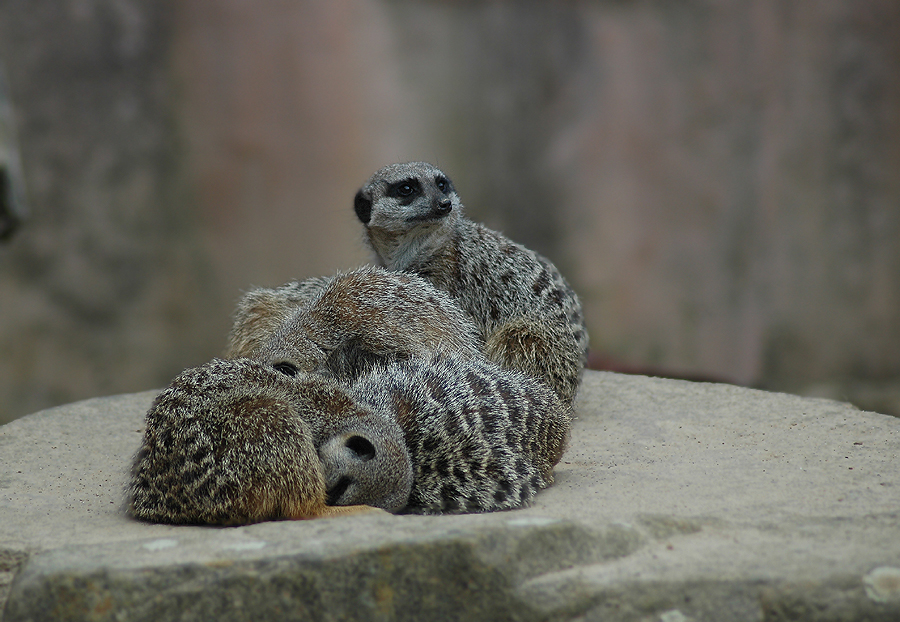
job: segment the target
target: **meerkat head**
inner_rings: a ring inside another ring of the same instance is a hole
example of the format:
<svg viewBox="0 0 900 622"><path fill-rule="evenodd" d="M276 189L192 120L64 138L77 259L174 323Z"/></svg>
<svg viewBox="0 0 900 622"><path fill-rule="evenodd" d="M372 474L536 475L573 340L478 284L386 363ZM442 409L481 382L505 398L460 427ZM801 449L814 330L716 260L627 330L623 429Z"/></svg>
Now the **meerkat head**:
<svg viewBox="0 0 900 622"><path fill-rule="evenodd" d="M441 170L423 161L389 165L379 170L359 189L354 200L354 210L360 221L366 226L369 242L384 264L394 269L402 266L396 265L395 259L410 255L411 249L418 249L427 239L442 237L462 216L462 203L451 181Z"/></svg>
<svg viewBox="0 0 900 622"><path fill-rule="evenodd" d="M449 178L439 168L424 162L411 162L386 166L375 173L357 192L354 202L354 209L360 221L369 227L376 227L391 231L408 231L416 227L434 225L451 218L461 210L460 200Z"/></svg>
<svg viewBox="0 0 900 622"><path fill-rule="evenodd" d="M369 505L394 513L407 505L413 484L413 467L399 423L391 419L374 416L369 410L361 407L359 412L352 412L339 420L333 433L318 449L319 458L323 466L328 506Z"/></svg>
<svg viewBox="0 0 900 622"><path fill-rule="evenodd" d="M405 442L403 431L393 418L376 415L368 405L360 403L350 395L345 385L325 376L298 372L287 363L276 363L272 368L291 379L296 397L294 404L296 413L308 426L323 471L327 505L369 505L393 512L403 508L407 503L413 483L413 467Z"/></svg>

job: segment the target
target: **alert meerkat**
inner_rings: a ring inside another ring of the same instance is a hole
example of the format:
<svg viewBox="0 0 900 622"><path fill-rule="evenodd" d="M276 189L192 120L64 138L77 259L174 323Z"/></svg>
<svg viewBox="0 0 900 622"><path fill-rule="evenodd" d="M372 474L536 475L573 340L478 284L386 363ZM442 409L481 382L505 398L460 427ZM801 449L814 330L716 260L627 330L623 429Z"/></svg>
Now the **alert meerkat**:
<svg viewBox="0 0 900 622"><path fill-rule="evenodd" d="M376 361L400 359L436 351L451 352L470 357L479 355L482 348L477 329L470 318L447 294L416 275L388 271L372 265L327 279L293 284L274 290L257 290L250 293L239 303L226 357L248 357L279 365L282 369L307 372L325 370L345 379L354 377Z"/></svg>
<svg viewBox="0 0 900 622"><path fill-rule="evenodd" d="M484 351L488 358L502 366L544 379L568 405L573 403L587 359L588 337L580 302L576 294L552 263L538 254L509 240L501 234L465 218L460 198L447 175L433 165L421 161L387 166L376 172L357 192L354 201L356 215L365 227L367 242L380 265L391 270L418 274L440 289L449 293L474 320L485 343Z"/></svg>
<svg viewBox="0 0 900 622"><path fill-rule="evenodd" d="M156 398L146 417L146 431L134 462L128 497L128 511L134 518L151 522L201 524L244 524L268 520L317 518L371 510L373 505L392 512L406 506L412 480L411 465L403 437L394 419L381 419L349 396L345 388L320 375L284 375L265 363L248 359L216 360L184 371ZM363 499L366 506L336 507L329 503L329 482L342 482L342 496Z"/></svg>
<svg viewBox="0 0 900 622"><path fill-rule="evenodd" d="M565 450L571 421L571 409L542 381L513 370L507 370L481 357L466 359L453 355L436 353L373 368L353 382L350 393L358 402L382 417L395 419L403 431L413 470L413 485L403 513L449 513L482 512L511 509L528 505L538 491L553 483L552 471Z"/></svg>

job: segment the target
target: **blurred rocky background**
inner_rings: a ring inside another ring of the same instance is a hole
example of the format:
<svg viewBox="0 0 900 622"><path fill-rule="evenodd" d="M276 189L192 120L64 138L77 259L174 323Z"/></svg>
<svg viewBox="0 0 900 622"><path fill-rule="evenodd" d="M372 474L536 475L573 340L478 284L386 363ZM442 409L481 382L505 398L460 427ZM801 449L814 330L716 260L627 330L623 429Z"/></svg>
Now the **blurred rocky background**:
<svg viewBox="0 0 900 622"><path fill-rule="evenodd" d="M394 160L427 159L444 168L455 181L470 214L555 260L584 299L595 367L728 382L843 399L869 409L900 414L900 4L889 0L470 1L347 0L343 2L217 0L0 0L0 61L7 86L0 88L0 309L0 422L76 398L162 387L180 370L222 353L233 305L243 289L352 268L367 260L351 207L353 192L375 169Z"/></svg>

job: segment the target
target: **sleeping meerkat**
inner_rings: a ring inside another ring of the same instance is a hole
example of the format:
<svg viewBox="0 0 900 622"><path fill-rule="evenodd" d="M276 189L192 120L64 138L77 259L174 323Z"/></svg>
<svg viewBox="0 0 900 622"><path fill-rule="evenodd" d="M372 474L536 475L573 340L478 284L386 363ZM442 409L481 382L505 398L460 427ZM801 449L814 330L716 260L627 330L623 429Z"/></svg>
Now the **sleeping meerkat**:
<svg viewBox="0 0 900 622"><path fill-rule="evenodd" d="M454 355L434 354L374 367L352 383L349 393L360 404L382 418L396 420L404 435L413 471L413 484L404 513L449 513L482 512L511 509L528 505L538 491L553 483L552 471L565 450L571 421L571 409L562 403L554 391L541 381L517 371L504 369L482 357L467 360Z"/></svg>
<svg viewBox="0 0 900 622"><path fill-rule="evenodd" d="M452 352L468 357L480 355L483 346L471 318L445 293L416 275L388 271L374 266L368 266L327 279L314 279L272 290L256 290L249 292L239 304L231 334L227 358L248 357L283 366L281 370L312 371L328 371L342 379L352 379L375 361L395 360L435 351Z"/></svg>
<svg viewBox="0 0 900 622"><path fill-rule="evenodd" d="M358 503L394 511L405 507L411 487L412 470L404 439L394 419L381 418L359 404L334 380L315 374L288 376L261 362L247 359L217 360L184 371L158 396L148 412L142 444L134 460L127 509L133 517L150 522L198 524L244 524L268 520L314 518L373 510L366 506L333 507L330 488L341 481L340 494L346 499L361 499Z"/></svg>

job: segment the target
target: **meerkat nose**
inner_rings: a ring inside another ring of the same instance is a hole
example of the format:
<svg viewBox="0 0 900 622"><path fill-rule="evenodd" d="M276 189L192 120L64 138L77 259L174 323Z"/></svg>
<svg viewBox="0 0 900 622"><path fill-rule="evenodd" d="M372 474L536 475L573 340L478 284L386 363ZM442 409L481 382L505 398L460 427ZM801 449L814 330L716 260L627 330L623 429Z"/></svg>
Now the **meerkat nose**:
<svg viewBox="0 0 900 622"><path fill-rule="evenodd" d="M375 458L377 452L374 445L367 439L359 435L355 435L350 437L345 441L345 445L360 462L365 462Z"/></svg>
<svg viewBox="0 0 900 622"><path fill-rule="evenodd" d="M452 202L448 199L444 199L436 206L435 210L436 214L441 215L445 215L449 213L452 209Z"/></svg>

